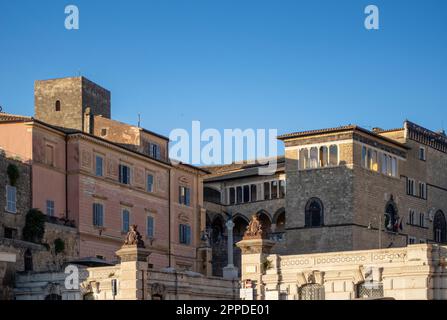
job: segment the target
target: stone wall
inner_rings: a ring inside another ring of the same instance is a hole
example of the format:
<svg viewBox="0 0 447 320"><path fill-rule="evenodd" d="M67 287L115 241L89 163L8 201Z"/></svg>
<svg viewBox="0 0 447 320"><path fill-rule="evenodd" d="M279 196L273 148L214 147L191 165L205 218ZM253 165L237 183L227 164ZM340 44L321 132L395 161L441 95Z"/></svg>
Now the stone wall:
<svg viewBox="0 0 447 320"><path fill-rule="evenodd" d="M110 119L111 113L111 107L110 92L96 84L83 77L76 77L72 78L66 78L35 81L35 118L56 126L84 131L84 114L87 108L90 108L90 115L101 115ZM56 111L56 101L60 101L60 111Z"/></svg>

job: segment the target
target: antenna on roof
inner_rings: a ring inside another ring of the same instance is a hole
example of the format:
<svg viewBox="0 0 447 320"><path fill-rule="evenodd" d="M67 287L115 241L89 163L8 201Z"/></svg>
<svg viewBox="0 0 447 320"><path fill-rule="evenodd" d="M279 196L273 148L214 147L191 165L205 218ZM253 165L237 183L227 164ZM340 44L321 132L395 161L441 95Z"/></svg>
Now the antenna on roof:
<svg viewBox="0 0 447 320"><path fill-rule="evenodd" d="M142 114L138 113L138 128L142 127L140 126L141 124L141 115Z"/></svg>

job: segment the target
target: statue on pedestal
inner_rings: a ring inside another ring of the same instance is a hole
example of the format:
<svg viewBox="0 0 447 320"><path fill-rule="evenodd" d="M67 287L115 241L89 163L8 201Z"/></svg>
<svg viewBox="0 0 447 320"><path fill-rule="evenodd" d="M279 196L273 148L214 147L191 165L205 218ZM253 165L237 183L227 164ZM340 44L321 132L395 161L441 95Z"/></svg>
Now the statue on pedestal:
<svg viewBox="0 0 447 320"><path fill-rule="evenodd" d="M256 213L253 216L252 214L252 218L248 225L243 238L244 240L249 239L265 239L267 238L267 234L263 228L263 226Z"/></svg>
<svg viewBox="0 0 447 320"><path fill-rule="evenodd" d="M124 245L127 246L135 246L135 245L140 248L145 248L145 245L141 235L138 231L137 229L137 225L131 225L130 228L129 232L127 233L126 238Z"/></svg>

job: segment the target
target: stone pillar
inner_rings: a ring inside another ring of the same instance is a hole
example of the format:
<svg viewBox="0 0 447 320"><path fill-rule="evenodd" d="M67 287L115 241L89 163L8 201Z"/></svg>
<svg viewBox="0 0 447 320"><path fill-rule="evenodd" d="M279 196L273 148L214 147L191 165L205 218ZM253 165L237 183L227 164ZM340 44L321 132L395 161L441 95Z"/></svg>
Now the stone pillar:
<svg viewBox="0 0 447 320"><path fill-rule="evenodd" d="M262 278L270 264L277 262L268 260L271 249L275 244L275 242L264 238L252 238L252 239L244 237L244 239L236 244L241 249L242 253L241 276L242 289L246 283L251 283L254 290L254 295L253 299L258 300L265 300L264 286L262 284Z"/></svg>
<svg viewBox="0 0 447 320"><path fill-rule="evenodd" d="M227 232L227 246L228 262L227 266L223 268L223 277L226 279L234 279L238 278L238 269L234 266L233 257L233 244L234 246L233 233L234 223L231 218L226 222Z"/></svg>
<svg viewBox="0 0 447 320"><path fill-rule="evenodd" d="M148 268L148 256L150 255L150 251L146 248L135 245L124 245L121 249L116 252L117 255L120 259L120 280L118 284L118 294L116 299L125 300L142 300L146 299L148 292L147 284Z"/></svg>

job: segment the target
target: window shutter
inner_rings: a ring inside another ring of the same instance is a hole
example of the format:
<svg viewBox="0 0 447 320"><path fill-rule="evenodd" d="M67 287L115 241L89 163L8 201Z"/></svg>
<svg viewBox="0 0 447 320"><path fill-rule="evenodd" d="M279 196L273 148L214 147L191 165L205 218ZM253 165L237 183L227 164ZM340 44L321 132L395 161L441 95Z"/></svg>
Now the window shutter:
<svg viewBox="0 0 447 320"><path fill-rule="evenodd" d="M189 188L185 188L185 204L189 206L190 204L190 190Z"/></svg>
<svg viewBox="0 0 447 320"><path fill-rule="evenodd" d="M190 244L191 242L191 230L190 226L186 226L186 244Z"/></svg>

